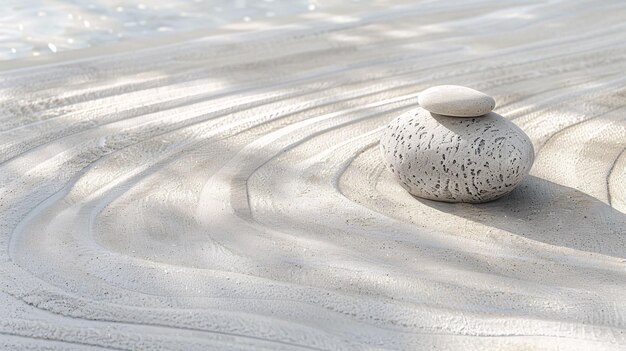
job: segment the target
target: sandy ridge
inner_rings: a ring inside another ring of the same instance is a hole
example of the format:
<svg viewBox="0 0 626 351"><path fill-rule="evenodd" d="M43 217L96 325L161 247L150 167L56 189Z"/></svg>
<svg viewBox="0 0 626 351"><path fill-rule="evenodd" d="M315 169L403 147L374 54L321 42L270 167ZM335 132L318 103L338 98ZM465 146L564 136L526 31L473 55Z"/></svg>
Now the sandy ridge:
<svg viewBox="0 0 626 351"><path fill-rule="evenodd" d="M47 66L8 70L0 73L0 178L0 322L0 346L42 349L76 349L86 345L118 349L156 348L175 349L408 349L442 347L454 349L619 349L626 346L625 286L626 280L626 130L623 77L626 66L626 36L622 22L626 8L621 2L566 1L498 4L481 0L462 11L450 3L404 5L348 18L329 16L286 30L236 34L246 45L239 45L228 36L214 36L132 52L102 54ZM418 92L432 84L466 84L495 95L499 111L527 132L537 148L537 161L529 179L509 197L485 205L455 205L416 200L404 192L383 167L377 151L378 131L392 118L415 105Z"/></svg>

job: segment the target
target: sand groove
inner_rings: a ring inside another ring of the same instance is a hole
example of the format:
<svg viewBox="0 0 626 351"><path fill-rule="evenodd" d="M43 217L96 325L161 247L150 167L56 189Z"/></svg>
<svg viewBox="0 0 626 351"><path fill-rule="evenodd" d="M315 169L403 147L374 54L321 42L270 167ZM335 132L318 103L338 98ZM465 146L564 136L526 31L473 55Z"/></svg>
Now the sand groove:
<svg viewBox="0 0 626 351"><path fill-rule="evenodd" d="M0 71L0 345L6 348L57 349L310 349L516 349L621 349L626 347L626 127L624 76L626 65L625 2L559 1L512 2L474 1L461 7L440 2L391 6L382 11L287 23L284 29L215 35L135 52L115 52L42 66ZM414 199L402 190L382 164L377 146L381 126L416 104L418 93L429 85L449 83L473 86L496 97L497 111L529 133L537 152L533 175L508 197L484 205L454 205Z"/></svg>

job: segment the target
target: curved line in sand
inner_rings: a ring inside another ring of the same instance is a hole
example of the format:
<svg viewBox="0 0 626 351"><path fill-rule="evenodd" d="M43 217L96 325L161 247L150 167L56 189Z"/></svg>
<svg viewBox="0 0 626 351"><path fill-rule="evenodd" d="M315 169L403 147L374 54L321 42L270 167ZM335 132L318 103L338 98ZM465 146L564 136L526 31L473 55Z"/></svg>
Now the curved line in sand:
<svg viewBox="0 0 626 351"><path fill-rule="evenodd" d="M217 36L191 42L1 72L0 100L8 107L0 114L0 245L0 314L8 316L0 324L0 335L21 335L9 341L25 345L52 340L122 349L165 347L169 349L244 348L350 349L384 347L390 349L511 347L617 349L624 346L626 268L624 143L626 135L622 84L625 61L623 3L556 2L527 5L484 1L472 13L441 3L391 8L341 24L329 17L296 30L239 34L242 44ZM417 95L426 86L452 82L486 90L503 103L498 108L531 136L538 154L532 176L510 196L484 205L441 204L413 198L403 191L381 164L376 145L380 128L402 111L414 107ZM560 37L546 37L544 27L555 24ZM592 26L601 18L603 29Z"/></svg>

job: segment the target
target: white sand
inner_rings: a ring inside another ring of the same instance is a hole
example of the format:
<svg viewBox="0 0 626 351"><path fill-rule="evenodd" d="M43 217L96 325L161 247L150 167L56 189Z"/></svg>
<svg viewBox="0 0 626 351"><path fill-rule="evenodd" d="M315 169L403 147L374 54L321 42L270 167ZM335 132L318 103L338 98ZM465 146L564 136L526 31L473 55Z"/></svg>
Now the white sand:
<svg viewBox="0 0 626 351"><path fill-rule="evenodd" d="M143 50L91 51L84 58L0 71L0 348L84 349L88 346L121 349L432 349L490 349L603 350L626 348L626 3L622 1L489 1L449 4L432 2L355 15L324 15L277 30L215 35ZM377 148L379 129L398 114L414 106L419 91L434 84L465 84L495 96L498 111L530 135L538 155L531 176L511 196L483 205L457 205L416 200L403 191L383 167Z"/></svg>

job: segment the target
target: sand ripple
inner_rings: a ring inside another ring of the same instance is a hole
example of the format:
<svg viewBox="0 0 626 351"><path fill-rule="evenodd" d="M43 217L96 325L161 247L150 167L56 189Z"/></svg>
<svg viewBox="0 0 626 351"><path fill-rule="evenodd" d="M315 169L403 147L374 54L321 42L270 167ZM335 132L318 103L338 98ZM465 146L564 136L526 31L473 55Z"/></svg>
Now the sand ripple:
<svg viewBox="0 0 626 351"><path fill-rule="evenodd" d="M436 347L455 349L618 349L626 347L626 80L626 3L621 1L477 2L453 5L432 2L337 18L327 16L277 30L224 34L133 52L128 51L0 72L0 244L0 345L7 348L62 349L110 348L117 349L424 349ZM411 198L393 179L380 160L377 144L381 126L416 104L418 92L429 86L449 83L471 86L497 97L497 111L528 132L538 153L531 176L511 196L483 205L445 204Z"/></svg>

